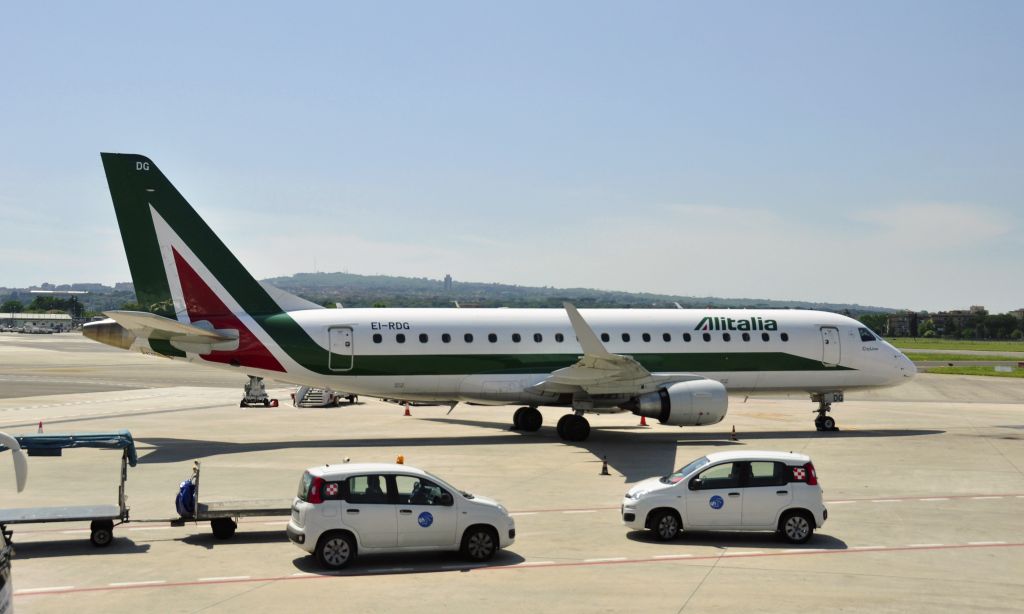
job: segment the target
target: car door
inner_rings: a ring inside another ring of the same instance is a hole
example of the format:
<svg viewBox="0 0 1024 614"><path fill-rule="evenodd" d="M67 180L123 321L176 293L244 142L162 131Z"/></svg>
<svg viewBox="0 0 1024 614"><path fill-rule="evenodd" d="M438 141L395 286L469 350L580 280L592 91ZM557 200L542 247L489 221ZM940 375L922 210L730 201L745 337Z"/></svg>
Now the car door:
<svg viewBox="0 0 1024 614"><path fill-rule="evenodd" d="M788 482L788 469L785 463L773 461L751 461L742 497L742 524L746 528L774 529L780 512L792 502L793 495L791 486Z"/></svg>
<svg viewBox="0 0 1024 614"><path fill-rule="evenodd" d="M688 482L689 490L685 496L686 517L683 522L683 529L694 529L740 527L742 512L742 498L741 479L744 468L742 462L726 462L708 467Z"/></svg>
<svg viewBox="0 0 1024 614"><path fill-rule="evenodd" d="M395 547L397 541L396 506L387 493L387 477L379 474L353 475L346 480L347 485L342 506L342 522L356 533L361 546L373 548Z"/></svg>
<svg viewBox="0 0 1024 614"><path fill-rule="evenodd" d="M457 512L453 496L447 489L428 479L418 476L398 474L393 477L398 502L397 509L398 543L399 547L451 547L455 545L457 517Z"/></svg>

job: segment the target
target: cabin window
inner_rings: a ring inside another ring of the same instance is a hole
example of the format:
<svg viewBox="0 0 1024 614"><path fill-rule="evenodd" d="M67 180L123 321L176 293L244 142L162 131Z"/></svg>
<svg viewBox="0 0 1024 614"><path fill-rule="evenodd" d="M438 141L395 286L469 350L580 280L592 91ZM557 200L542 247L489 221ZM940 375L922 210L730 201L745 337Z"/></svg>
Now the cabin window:
<svg viewBox="0 0 1024 614"><path fill-rule="evenodd" d="M601 333L601 340L604 342L608 342L610 341L610 337L608 333Z"/></svg>
<svg viewBox="0 0 1024 614"><path fill-rule="evenodd" d="M556 342L561 343L564 341L564 335L561 333L556 333L554 338Z"/></svg>
<svg viewBox="0 0 1024 614"><path fill-rule="evenodd" d="M451 339L451 335L447 333L443 333L441 338L443 343L450 343Z"/></svg>
<svg viewBox="0 0 1024 614"><path fill-rule="evenodd" d="M378 344L382 342L382 335L378 333L375 333L372 338L374 343L378 343Z"/></svg>
<svg viewBox="0 0 1024 614"><path fill-rule="evenodd" d="M652 336L648 333L642 333L642 338L644 342L650 342Z"/></svg>
<svg viewBox="0 0 1024 614"><path fill-rule="evenodd" d="M723 339L726 343L727 342L731 341L731 334L729 333L723 333Z"/></svg>
<svg viewBox="0 0 1024 614"><path fill-rule="evenodd" d="M464 339L466 343L472 343L473 341L473 336L471 333L468 333L464 334Z"/></svg>
<svg viewBox="0 0 1024 614"><path fill-rule="evenodd" d="M690 334L691 333L683 333L683 338L684 342L690 342L692 338Z"/></svg>
<svg viewBox="0 0 1024 614"><path fill-rule="evenodd" d="M770 339L770 334L766 332L762 332L761 337L764 342L768 342Z"/></svg>
<svg viewBox="0 0 1024 614"><path fill-rule="evenodd" d="M787 342L789 339L788 333L783 332L783 333L780 334L780 338L783 342Z"/></svg>
<svg viewBox="0 0 1024 614"><path fill-rule="evenodd" d="M542 334L538 333L534 333L533 337L534 341L538 343L542 342L543 339Z"/></svg>
<svg viewBox="0 0 1024 614"><path fill-rule="evenodd" d="M419 336L419 341L422 343L426 343L430 340L429 339L428 335L425 333L420 333Z"/></svg>
<svg viewBox="0 0 1024 614"><path fill-rule="evenodd" d="M489 333L488 338L489 342L494 343L498 342L497 341L497 335L494 333Z"/></svg>
<svg viewBox="0 0 1024 614"><path fill-rule="evenodd" d="M664 342L670 342L671 340L671 334L666 332L667 333L663 333L662 337Z"/></svg>
<svg viewBox="0 0 1024 614"><path fill-rule="evenodd" d="M711 336L710 334L705 332L702 336L704 341L706 342L710 342L711 338Z"/></svg>
<svg viewBox="0 0 1024 614"><path fill-rule="evenodd" d="M629 333L622 333L621 336L623 342L628 342L630 341L630 337Z"/></svg>
<svg viewBox="0 0 1024 614"><path fill-rule="evenodd" d="M743 334L742 332L742 337L743 341L748 342L750 341L750 334L746 332L744 332Z"/></svg>
<svg viewBox="0 0 1024 614"><path fill-rule="evenodd" d="M522 342L521 341L521 335L518 333L513 333L512 336L512 341L516 343Z"/></svg>
<svg viewBox="0 0 1024 614"><path fill-rule="evenodd" d="M405 340L405 335L402 333L398 333L395 338L398 343L404 343L406 339Z"/></svg>

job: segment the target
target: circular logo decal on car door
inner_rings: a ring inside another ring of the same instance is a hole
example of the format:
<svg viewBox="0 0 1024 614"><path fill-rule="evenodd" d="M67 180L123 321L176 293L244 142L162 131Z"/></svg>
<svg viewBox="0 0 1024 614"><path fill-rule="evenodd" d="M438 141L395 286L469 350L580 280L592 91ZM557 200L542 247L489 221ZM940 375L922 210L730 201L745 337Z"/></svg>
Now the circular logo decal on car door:
<svg viewBox="0 0 1024 614"><path fill-rule="evenodd" d="M431 526L433 519L432 515L428 512L422 512L418 517L418 523L420 526L425 528Z"/></svg>
<svg viewBox="0 0 1024 614"><path fill-rule="evenodd" d="M709 504L712 509L721 509L724 505L724 501L721 496L715 495L709 499Z"/></svg>

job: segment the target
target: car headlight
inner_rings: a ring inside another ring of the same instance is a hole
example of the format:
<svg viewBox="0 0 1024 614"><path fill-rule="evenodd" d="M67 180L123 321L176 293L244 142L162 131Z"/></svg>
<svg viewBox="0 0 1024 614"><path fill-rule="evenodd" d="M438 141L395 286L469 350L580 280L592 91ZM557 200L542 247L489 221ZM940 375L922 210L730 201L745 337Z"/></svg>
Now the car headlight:
<svg viewBox="0 0 1024 614"><path fill-rule="evenodd" d="M648 494L649 490L641 490L630 493L627 493L626 498L630 498L635 500L640 498Z"/></svg>

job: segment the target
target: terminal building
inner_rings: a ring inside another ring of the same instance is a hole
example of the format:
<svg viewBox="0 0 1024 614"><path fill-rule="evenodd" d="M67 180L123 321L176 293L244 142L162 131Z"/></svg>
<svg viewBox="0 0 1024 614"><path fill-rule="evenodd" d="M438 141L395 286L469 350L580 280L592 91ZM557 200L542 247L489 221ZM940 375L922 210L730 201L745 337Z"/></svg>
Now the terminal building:
<svg viewBox="0 0 1024 614"><path fill-rule="evenodd" d="M27 313L5 312L0 314L0 330L7 330L31 332L35 330L43 330L51 332L62 332L72 330L72 317L65 313Z"/></svg>

